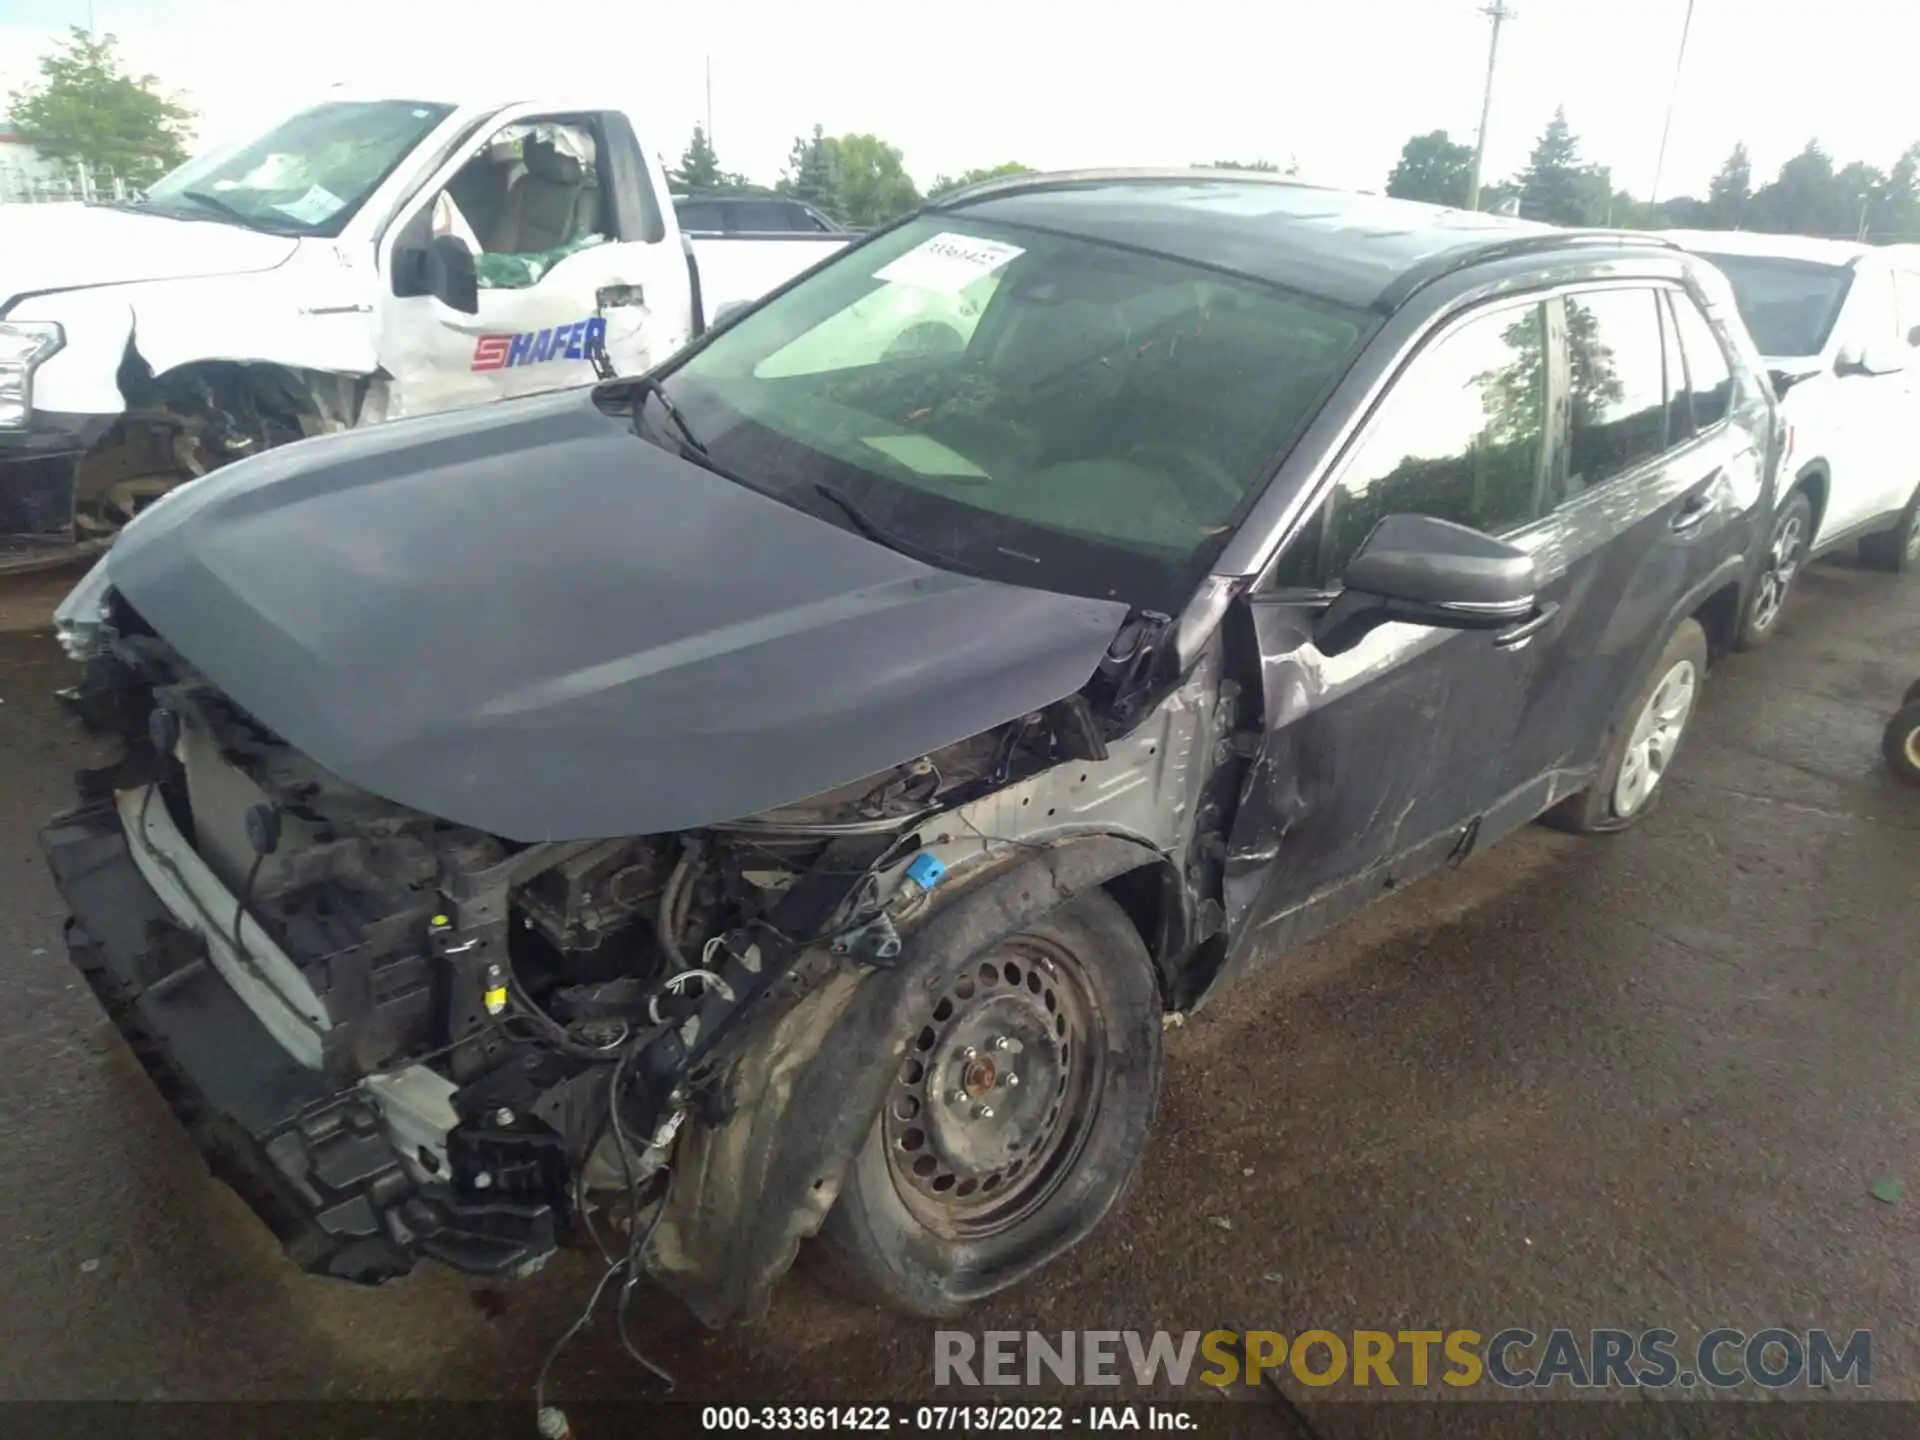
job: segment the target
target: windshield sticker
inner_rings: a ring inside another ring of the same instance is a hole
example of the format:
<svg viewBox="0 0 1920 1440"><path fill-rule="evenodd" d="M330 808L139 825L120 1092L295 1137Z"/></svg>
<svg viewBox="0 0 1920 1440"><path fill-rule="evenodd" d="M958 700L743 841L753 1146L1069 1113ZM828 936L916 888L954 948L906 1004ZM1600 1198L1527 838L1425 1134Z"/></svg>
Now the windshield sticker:
<svg viewBox="0 0 1920 1440"><path fill-rule="evenodd" d="M930 436L908 434L864 437L861 442L921 475L934 476L960 476L983 479L990 478L984 470Z"/></svg>
<svg viewBox="0 0 1920 1440"><path fill-rule="evenodd" d="M945 231L900 256L874 272L874 279L905 284L916 288L946 294L956 294L975 281L994 272L1025 252L1022 247Z"/></svg>
<svg viewBox="0 0 1920 1440"><path fill-rule="evenodd" d="M587 360L595 349L604 346L607 330L606 318L597 315L566 325L535 331L484 334L477 337L470 369L476 373L563 360Z"/></svg>
<svg viewBox="0 0 1920 1440"><path fill-rule="evenodd" d="M300 223L314 225L324 222L341 209L345 202L320 185L314 184L298 200L271 207Z"/></svg>

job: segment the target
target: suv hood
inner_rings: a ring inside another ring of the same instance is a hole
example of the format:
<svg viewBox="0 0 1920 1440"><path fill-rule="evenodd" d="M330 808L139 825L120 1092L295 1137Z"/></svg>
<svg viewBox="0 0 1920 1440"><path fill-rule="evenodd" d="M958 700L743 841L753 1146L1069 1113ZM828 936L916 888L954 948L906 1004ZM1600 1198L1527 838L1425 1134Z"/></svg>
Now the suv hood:
<svg viewBox="0 0 1920 1440"><path fill-rule="evenodd" d="M6 276L6 296L115 284L253 272L274 268L290 258L300 242L292 237L267 234L216 221L184 220L94 205L53 203L0 205L0 272Z"/></svg>
<svg viewBox="0 0 1920 1440"><path fill-rule="evenodd" d="M341 778L406 806L518 841L593 839L674 831L734 819L847 784L1047 705L1085 684L1126 616L1126 606L975 579L926 566L695 466L639 438L578 390L302 441L235 464L171 493L128 526L107 558L107 580L163 638L255 718Z"/></svg>

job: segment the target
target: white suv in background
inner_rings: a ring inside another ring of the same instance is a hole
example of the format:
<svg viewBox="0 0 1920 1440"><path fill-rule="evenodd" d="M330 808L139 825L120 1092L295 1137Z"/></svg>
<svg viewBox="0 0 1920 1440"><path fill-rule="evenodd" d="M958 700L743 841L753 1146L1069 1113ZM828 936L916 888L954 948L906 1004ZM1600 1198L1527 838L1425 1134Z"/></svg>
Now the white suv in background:
<svg viewBox="0 0 1920 1440"><path fill-rule="evenodd" d="M1920 323L1920 246L1876 247L1860 243L1738 232L1675 232L1666 236L1718 266L1729 279L1740 311L1781 393L1788 435L1768 573L1756 587L1740 641L1749 646L1770 635L1801 565L1818 555L1857 541L1862 562L1893 573L1920 566Z"/></svg>

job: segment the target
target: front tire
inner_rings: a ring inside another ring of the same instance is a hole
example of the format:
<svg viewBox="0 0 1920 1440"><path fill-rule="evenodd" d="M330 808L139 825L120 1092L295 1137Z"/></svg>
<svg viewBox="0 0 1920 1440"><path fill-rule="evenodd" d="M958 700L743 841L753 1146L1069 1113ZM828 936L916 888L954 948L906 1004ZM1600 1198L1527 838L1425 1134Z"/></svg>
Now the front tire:
<svg viewBox="0 0 1920 1440"><path fill-rule="evenodd" d="M1690 724L1710 657L1705 632L1697 621L1687 618L1676 627L1652 668L1609 732L1594 783L1584 792L1568 798L1543 818L1556 827L1583 834L1616 832L1638 822L1651 812L1664 788L1662 784Z"/></svg>
<svg viewBox="0 0 1920 1440"><path fill-rule="evenodd" d="M1127 914L1105 892L1094 889L972 959L925 990L902 1068L810 1251L824 1278L845 1293L916 1317L947 1318L1029 1276L1089 1235L1120 1197L1138 1166L1158 1103L1163 1012L1153 961Z"/></svg>
<svg viewBox="0 0 1920 1440"><path fill-rule="evenodd" d="M1911 784L1920 785L1920 703L1907 703L1889 722L1883 734L1883 756L1895 775Z"/></svg>
<svg viewBox="0 0 1920 1440"><path fill-rule="evenodd" d="M1750 650L1763 644L1773 636L1793 585L1804 565L1814 534L1813 506L1805 490L1796 490L1777 512L1765 567L1757 581L1735 645L1740 650Z"/></svg>

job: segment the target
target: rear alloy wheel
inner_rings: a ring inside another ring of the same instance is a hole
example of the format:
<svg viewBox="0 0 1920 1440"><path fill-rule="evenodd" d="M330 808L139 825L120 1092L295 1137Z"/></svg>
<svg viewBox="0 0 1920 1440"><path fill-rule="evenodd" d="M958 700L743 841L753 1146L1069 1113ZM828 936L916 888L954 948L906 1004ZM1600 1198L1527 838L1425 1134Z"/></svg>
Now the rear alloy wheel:
<svg viewBox="0 0 1920 1440"><path fill-rule="evenodd" d="M1657 801L1693 715L1709 658L1705 632L1696 620L1688 619L1677 626L1644 681L1610 731L1593 785L1542 817L1549 823L1581 834L1619 831L1645 817Z"/></svg>
<svg viewBox="0 0 1920 1440"><path fill-rule="evenodd" d="M1157 1103L1162 1011L1152 961L1130 919L1106 893L1093 890L926 988L900 1069L814 1246L814 1257L838 1288L909 1314L942 1318L1023 1279L1088 1235L1116 1201L1137 1167Z"/></svg>
<svg viewBox="0 0 1920 1440"><path fill-rule="evenodd" d="M1758 578L1738 642L1739 649L1752 649L1772 636L1791 590L1804 564L1812 538L1813 518L1811 501L1804 491L1796 491L1778 511L1763 571Z"/></svg>
<svg viewBox="0 0 1920 1440"><path fill-rule="evenodd" d="M1889 530L1863 537L1858 546L1861 562L1868 567L1886 573L1903 573L1920 567L1920 490L1916 492L1902 512L1899 521Z"/></svg>
<svg viewBox="0 0 1920 1440"><path fill-rule="evenodd" d="M1895 774L1909 783L1920 785L1920 703L1907 703L1890 721L1883 734L1883 756Z"/></svg>

